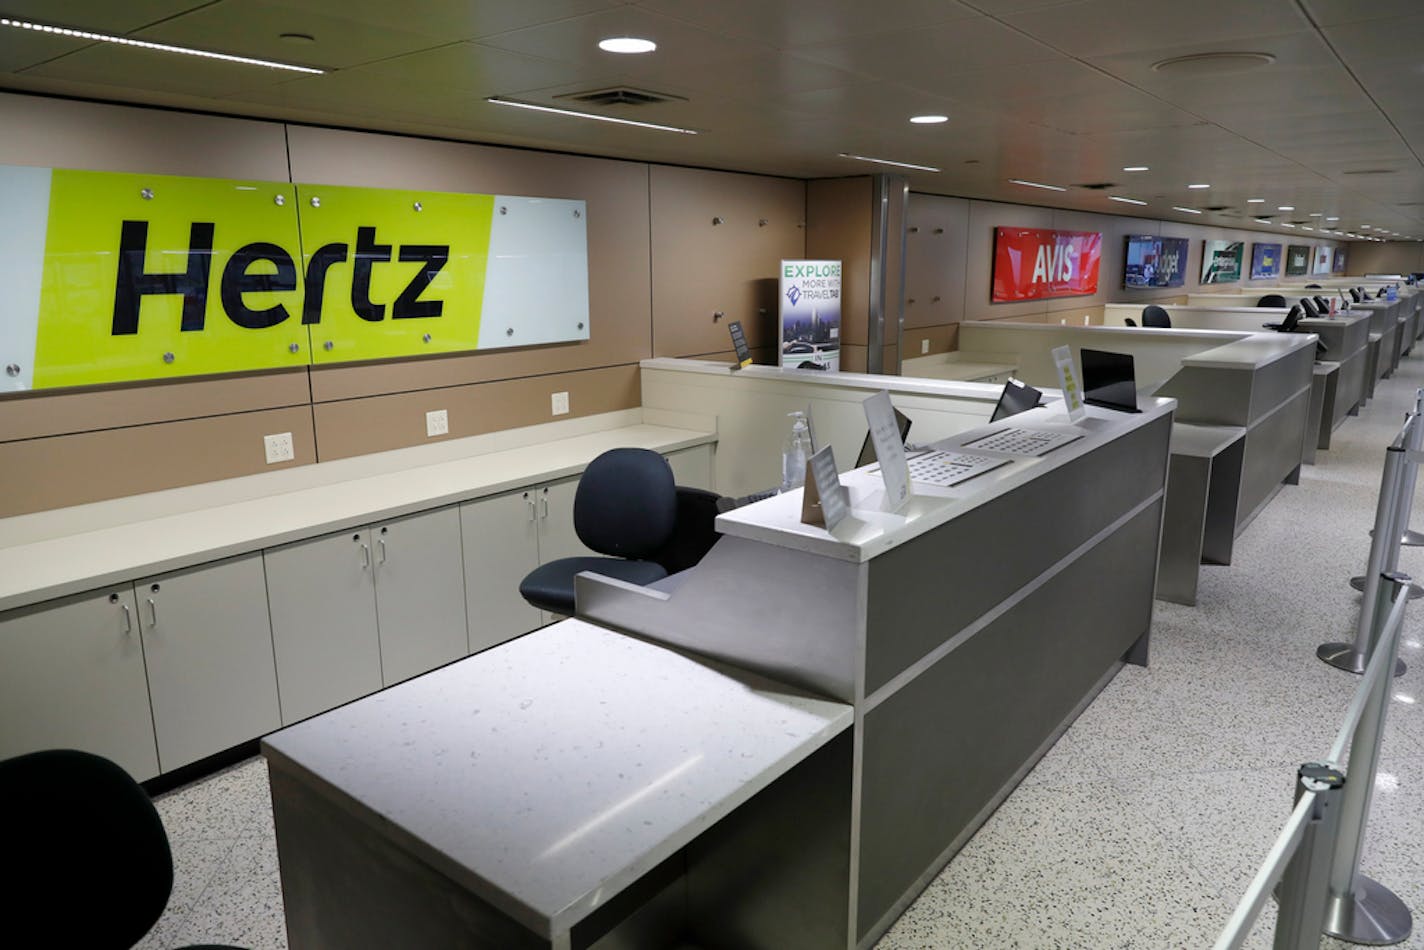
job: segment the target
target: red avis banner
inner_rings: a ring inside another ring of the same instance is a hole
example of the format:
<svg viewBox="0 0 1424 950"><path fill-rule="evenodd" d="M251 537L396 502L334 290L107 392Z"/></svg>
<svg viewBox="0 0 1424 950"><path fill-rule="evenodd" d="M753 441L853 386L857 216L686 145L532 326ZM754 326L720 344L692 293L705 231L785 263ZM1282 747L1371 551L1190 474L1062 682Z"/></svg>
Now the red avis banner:
<svg viewBox="0 0 1424 950"><path fill-rule="evenodd" d="M1097 292L1101 255L1102 233L1000 227L995 229L995 247L991 302L1007 302L1069 296L1093 295Z"/></svg>

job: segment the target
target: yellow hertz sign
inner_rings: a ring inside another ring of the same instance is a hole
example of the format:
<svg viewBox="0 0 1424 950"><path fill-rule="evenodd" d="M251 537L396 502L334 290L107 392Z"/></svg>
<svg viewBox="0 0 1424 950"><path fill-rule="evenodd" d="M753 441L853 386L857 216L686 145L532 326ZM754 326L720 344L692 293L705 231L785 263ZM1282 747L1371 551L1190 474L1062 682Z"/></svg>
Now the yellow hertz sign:
<svg viewBox="0 0 1424 950"><path fill-rule="evenodd" d="M450 194L8 167L0 167L0 204L17 212L0 247L21 246L22 253L0 258L0 277L18 290L0 324L0 360L7 388L66 387L345 361L381 359L588 338L587 259L583 201L470 194Z"/></svg>

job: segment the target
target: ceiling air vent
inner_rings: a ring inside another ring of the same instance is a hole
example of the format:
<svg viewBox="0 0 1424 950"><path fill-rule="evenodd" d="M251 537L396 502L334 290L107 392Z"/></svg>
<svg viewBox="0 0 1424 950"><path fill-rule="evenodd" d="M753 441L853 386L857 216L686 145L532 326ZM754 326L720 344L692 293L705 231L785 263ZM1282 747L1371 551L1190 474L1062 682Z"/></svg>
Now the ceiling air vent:
<svg viewBox="0 0 1424 950"><path fill-rule="evenodd" d="M636 106L679 101L686 101L684 97L660 93L629 87L612 87L602 89L558 95L554 98L577 102L582 104L600 106L612 106L621 105Z"/></svg>
<svg viewBox="0 0 1424 950"><path fill-rule="evenodd" d="M1081 188L1091 190L1106 190L1112 188L1117 187L1116 183L1106 182L1098 183L1086 183L1074 185L1073 187Z"/></svg>
<svg viewBox="0 0 1424 950"><path fill-rule="evenodd" d="M1216 206L1208 206L1203 210L1214 212L1220 212L1232 210L1230 205L1218 205Z"/></svg>
<svg viewBox="0 0 1424 950"><path fill-rule="evenodd" d="M1388 168L1366 168L1368 169L1346 170L1339 173L1347 176L1367 176L1384 175L1396 173L1398 169Z"/></svg>

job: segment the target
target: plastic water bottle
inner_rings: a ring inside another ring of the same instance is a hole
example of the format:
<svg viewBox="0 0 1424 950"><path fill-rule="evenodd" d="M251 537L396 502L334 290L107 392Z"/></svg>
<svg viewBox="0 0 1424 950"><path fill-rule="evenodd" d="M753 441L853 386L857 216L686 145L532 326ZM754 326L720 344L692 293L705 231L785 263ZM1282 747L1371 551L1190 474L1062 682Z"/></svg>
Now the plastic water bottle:
<svg viewBox="0 0 1424 950"><path fill-rule="evenodd" d="M784 444L783 450L781 491L785 492L804 485L806 468L810 447L809 430L804 411L795 411L787 415L794 420L791 431Z"/></svg>

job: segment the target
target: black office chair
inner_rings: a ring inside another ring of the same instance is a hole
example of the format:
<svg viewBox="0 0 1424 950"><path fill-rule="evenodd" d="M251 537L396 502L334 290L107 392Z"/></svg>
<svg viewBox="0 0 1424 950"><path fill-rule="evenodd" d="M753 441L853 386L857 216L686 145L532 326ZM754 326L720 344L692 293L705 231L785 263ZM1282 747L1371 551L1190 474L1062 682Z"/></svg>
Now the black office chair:
<svg viewBox="0 0 1424 950"><path fill-rule="evenodd" d="M1282 323L1264 323L1262 327L1280 332L1296 332L1300 320L1304 314L1302 305L1298 304L1291 307Z"/></svg>
<svg viewBox="0 0 1424 950"><path fill-rule="evenodd" d="M575 495L573 517L576 534L585 546L605 556L579 556L554 560L531 571L519 585L520 594L534 607L565 615L574 614L574 577L585 570L643 586L668 576L666 568L650 559L667 544L675 529L678 507L677 491L669 464L660 454L646 449L622 448L607 451L593 460L580 478Z"/></svg>
<svg viewBox="0 0 1424 950"><path fill-rule="evenodd" d="M724 497L715 492L688 486L676 486L677 510L674 531L668 541L650 559L661 565L669 575L694 567L720 538L715 526L716 515L729 508L723 506Z"/></svg>
<svg viewBox="0 0 1424 950"><path fill-rule="evenodd" d="M813 361L807 360L798 364L795 368L810 370L824 371L828 368L823 364L817 363Z"/></svg>
<svg viewBox="0 0 1424 950"><path fill-rule="evenodd" d="M1354 303L1359 303L1363 301L1360 293L1356 288L1350 288L1348 291Z"/></svg>
<svg viewBox="0 0 1424 950"><path fill-rule="evenodd" d="M1305 285L1305 289L1323 289L1322 285L1312 283Z"/></svg>
<svg viewBox="0 0 1424 950"><path fill-rule="evenodd" d="M1138 325L1136 321L1129 317L1124 319L1125 325L1129 327L1137 327Z"/></svg>
<svg viewBox="0 0 1424 950"><path fill-rule="evenodd" d="M1170 318L1166 310L1158 305L1147 305L1141 313L1143 327L1168 328L1172 326Z"/></svg>
<svg viewBox="0 0 1424 950"><path fill-rule="evenodd" d="M1329 316L1330 311L1330 306L1328 301L1323 296L1315 295L1312 298L1316 305L1321 317Z"/></svg>
<svg viewBox="0 0 1424 950"><path fill-rule="evenodd" d="M1287 304L1286 298L1278 294L1268 294L1259 298L1255 306L1260 307L1285 307Z"/></svg>
<svg viewBox="0 0 1424 950"><path fill-rule="evenodd" d="M1307 297L1302 297L1297 306L1302 308L1306 317L1317 318L1321 316L1315 305L1314 301Z"/></svg>
<svg viewBox="0 0 1424 950"><path fill-rule="evenodd" d="M0 761L0 810L4 823L5 858L10 868L6 886L0 893L0 912L17 927L27 919L44 934L36 940L46 946L122 950L136 943L160 920L173 886L173 860L165 828L146 792L117 764L100 756L76 750L45 750Z"/></svg>

